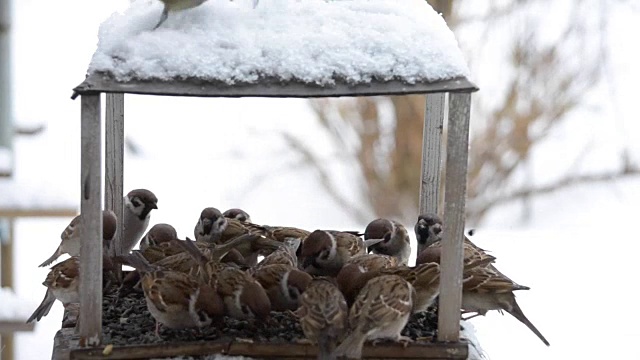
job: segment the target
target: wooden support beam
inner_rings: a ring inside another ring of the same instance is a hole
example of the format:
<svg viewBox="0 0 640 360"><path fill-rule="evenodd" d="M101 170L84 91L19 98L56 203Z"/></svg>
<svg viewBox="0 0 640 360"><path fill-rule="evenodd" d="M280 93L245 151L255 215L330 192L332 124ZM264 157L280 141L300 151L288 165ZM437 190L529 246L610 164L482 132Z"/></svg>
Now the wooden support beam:
<svg viewBox="0 0 640 360"><path fill-rule="evenodd" d="M81 100L81 219L80 233L82 244L80 254L80 309L79 322L81 344L88 346L95 346L100 344L101 338L102 314L102 200L101 137L101 105L100 94L94 95L82 95Z"/></svg>
<svg viewBox="0 0 640 360"><path fill-rule="evenodd" d="M426 107L423 132L422 163L422 168L419 209L419 214L432 213L438 213L439 207L439 201L441 165L441 153L443 126L445 103L445 93L437 93L433 94L428 94L426 98Z"/></svg>
<svg viewBox="0 0 640 360"><path fill-rule="evenodd" d="M106 97L105 152L105 208L114 211L118 220L118 228L114 239L111 245L111 255L117 255L114 251L121 250L123 206L123 173L124 151L124 93L108 93Z"/></svg>
<svg viewBox="0 0 640 360"><path fill-rule="evenodd" d="M438 340L443 341L459 341L460 322L460 312L462 293L463 248L466 197L470 107L471 97L470 93L451 93L449 100L449 111L445 181L444 236L441 263L441 285L439 301Z"/></svg>

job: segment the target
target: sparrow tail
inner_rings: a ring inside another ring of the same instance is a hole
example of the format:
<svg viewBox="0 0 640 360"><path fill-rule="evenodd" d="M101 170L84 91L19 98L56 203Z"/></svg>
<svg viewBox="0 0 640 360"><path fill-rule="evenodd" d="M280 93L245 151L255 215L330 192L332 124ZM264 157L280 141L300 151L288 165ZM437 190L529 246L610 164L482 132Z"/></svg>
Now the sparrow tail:
<svg viewBox="0 0 640 360"><path fill-rule="evenodd" d="M25 323L30 323L35 320L40 322L40 319L48 314L50 310L56 299L52 292L48 288L43 300L39 306L29 318Z"/></svg>
<svg viewBox="0 0 640 360"><path fill-rule="evenodd" d="M40 263L39 267L45 267L49 265L55 261L58 257L62 255L62 249L61 245L60 245L53 254L53 255L46 260L41 264Z"/></svg>
<svg viewBox="0 0 640 360"><path fill-rule="evenodd" d="M524 314L517 303L514 296L511 309L504 309L518 320L527 326L532 332L538 336L538 337L545 345L550 346L549 342L546 339L541 333L528 319Z"/></svg>
<svg viewBox="0 0 640 360"><path fill-rule="evenodd" d="M122 263L132 267L140 271L147 272L154 271L155 269L144 257L139 251L134 251L130 254L116 256L116 260Z"/></svg>
<svg viewBox="0 0 640 360"><path fill-rule="evenodd" d="M162 13L159 21L153 30L156 30L162 24L167 20L168 16L168 10L166 6L165 6Z"/></svg>
<svg viewBox="0 0 640 360"><path fill-rule="evenodd" d="M362 350L364 343L366 339L364 334L362 334L356 330L349 335L335 350L332 355L336 358L345 357L349 359L362 359Z"/></svg>
<svg viewBox="0 0 640 360"><path fill-rule="evenodd" d="M334 352L335 346L335 339L330 338L325 335L318 339L318 351L317 360L335 360L336 356Z"/></svg>
<svg viewBox="0 0 640 360"><path fill-rule="evenodd" d="M187 240L178 242L179 245L195 260L201 265L206 264L209 260L195 244L196 243L188 238L185 239Z"/></svg>

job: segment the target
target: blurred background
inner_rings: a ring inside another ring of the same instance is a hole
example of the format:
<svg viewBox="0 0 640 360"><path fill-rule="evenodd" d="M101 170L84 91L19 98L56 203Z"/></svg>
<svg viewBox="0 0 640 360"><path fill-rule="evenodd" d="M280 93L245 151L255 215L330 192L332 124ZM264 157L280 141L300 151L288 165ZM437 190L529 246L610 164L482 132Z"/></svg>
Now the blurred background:
<svg viewBox="0 0 640 360"><path fill-rule="evenodd" d="M477 229L474 242L498 257L497 266L512 279L533 289L516 294L525 313L551 343L549 349L513 317L493 313L473 319L480 344L489 359L640 358L640 351L629 345L640 340L639 315L634 311L635 255L640 249L634 223L640 211L640 123L637 118L636 88L640 80L640 50L635 39L640 30L640 2L620 0L509 0L485 2L466 0L428 1L446 19L468 61L474 82L482 89L473 96L466 227ZM424 96L300 100L282 99L194 99L126 96L125 191L144 186L159 196L158 209L152 213L151 223L166 222L175 226L180 237L191 236L202 207L245 208L255 222L315 228L363 229L376 216L397 219L411 229L417 218ZM8 68L9 79L0 79L0 117L0 226L2 245L2 286L12 286L20 306L1 304L0 316L11 317L11 312L30 315L46 292L41 284L49 270L36 267L57 248L62 230L79 209L80 102L70 100L71 89L81 82L98 40L98 25L112 13L127 8L128 0L0 1L0 33L10 35L9 52L0 52L0 67ZM62 307L59 302L32 332L17 332L11 347L4 336L2 356L20 360L50 358L54 334L60 326Z"/></svg>

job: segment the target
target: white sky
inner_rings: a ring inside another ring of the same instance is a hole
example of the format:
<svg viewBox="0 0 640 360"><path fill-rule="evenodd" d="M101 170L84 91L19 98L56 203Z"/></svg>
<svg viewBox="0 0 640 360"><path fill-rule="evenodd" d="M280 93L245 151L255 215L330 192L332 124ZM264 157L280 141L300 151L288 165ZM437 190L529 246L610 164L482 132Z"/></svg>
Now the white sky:
<svg viewBox="0 0 640 360"><path fill-rule="evenodd" d="M639 251L634 220L640 212L640 182L636 179L597 186L581 187L535 200L532 222L525 226L519 224L519 207L507 206L493 214L477 236L478 244L495 252L499 268L517 281L533 289L517 295L524 312L552 344L548 349L528 329L507 315L492 314L474 321L481 345L492 359L640 358L629 344L640 341L639 316L633 313L633 286L638 279L632 256ZM355 228L363 227L322 193L312 170L299 165L298 158L288 151L278 132L284 130L308 140L314 151L328 161L336 157L325 134L321 132L303 100L239 99L216 100L139 97L126 97L126 132L143 148L144 158L126 157L125 188L148 187L159 196L159 209L152 214L152 222L171 222L182 236L190 236L197 217L203 206L244 207L257 222L316 228ZM128 6L128 0L65 1L14 0L14 81L16 118L21 122L45 122L48 132L35 139L20 139L16 144L17 156L24 160L17 165L16 173L41 187L71 191L71 203L76 200L74 187L79 177L79 101L70 101L71 89L81 82L97 42L97 26L114 11ZM553 163L560 152L573 146L578 153L587 138L594 144L594 168L613 161L621 143L630 144L637 160L640 153L640 126L636 120L635 89L640 78L640 53L632 44L639 29L637 14L616 13L613 30L617 113L607 110L571 120L553 139L557 144L540 153L538 160ZM56 248L60 233L70 218L18 222L16 252L16 293L36 307L46 291L41 284L48 272L36 266ZM38 359L50 356L53 336L60 323L62 309L58 303L38 325L34 334L17 335L17 360ZM345 179L345 193L357 185Z"/></svg>

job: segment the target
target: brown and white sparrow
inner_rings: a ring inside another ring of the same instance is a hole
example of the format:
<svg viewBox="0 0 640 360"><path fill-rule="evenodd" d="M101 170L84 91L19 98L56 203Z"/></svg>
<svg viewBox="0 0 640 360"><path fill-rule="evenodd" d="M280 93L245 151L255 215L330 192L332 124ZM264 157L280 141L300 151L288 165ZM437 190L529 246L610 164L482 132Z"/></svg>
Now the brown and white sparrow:
<svg viewBox="0 0 640 360"><path fill-rule="evenodd" d="M405 343L411 342L409 338L402 336L401 332L407 323L412 312L414 304L415 291L409 282L396 275L383 275L369 280L357 297L349 313L349 321L351 332L347 337L336 349L335 353L337 357L346 357L350 359L360 359L362 355L362 348L365 341L370 340L376 341L383 339L388 339Z"/></svg>
<svg viewBox="0 0 640 360"><path fill-rule="evenodd" d="M217 278L217 288L218 293L222 298L225 306L226 314L231 317L239 319L255 318L263 320L268 318L271 310L271 306L269 298L264 289L251 275L244 271L233 267L227 267L218 273Z"/></svg>
<svg viewBox="0 0 640 360"><path fill-rule="evenodd" d="M146 189L136 189L131 191L124 197L123 204L123 222L122 220L123 232L121 242L122 248L120 249L122 254L127 254L136 246L145 232L149 224L151 210L159 208L157 206L158 199L152 192Z"/></svg>
<svg viewBox="0 0 640 360"><path fill-rule="evenodd" d="M164 5L163 11L161 15L160 20L154 28L154 30L161 26L167 19L170 12L174 12L188 9L196 7L204 3L207 0L160 0Z"/></svg>
<svg viewBox="0 0 640 360"><path fill-rule="evenodd" d="M59 256L66 253L72 256L79 256L81 244L80 233L81 215L77 215L64 230L61 235L61 241L58 247L51 257L44 261L39 267L44 267L49 265L55 261ZM115 213L110 210L103 210L103 247L108 249L117 229L117 219Z"/></svg>
<svg viewBox="0 0 640 360"><path fill-rule="evenodd" d="M506 311L529 328L545 345L549 346L550 344L536 327L526 317L516 301L514 291L521 290L529 290L529 287L520 285L516 283L491 267L480 267L472 269L464 274L470 278L465 279L463 284L462 307L466 312L474 312L477 314L466 319L479 315L484 315L490 310Z"/></svg>
<svg viewBox="0 0 640 360"><path fill-rule="evenodd" d="M159 324L174 329L209 326L213 321L219 321L224 314L224 306L221 298L212 287L200 283L186 274L168 270L161 270L149 264L140 253L134 253L126 256L130 265L142 273L142 285L148 309L156 321L156 335L158 335Z"/></svg>
<svg viewBox="0 0 640 360"><path fill-rule="evenodd" d="M296 254L301 242L301 240L297 238L289 238L276 250L270 254L265 257L257 266L258 268L270 265L278 264L282 264L287 265L294 268L298 268L298 259Z"/></svg>
<svg viewBox="0 0 640 360"><path fill-rule="evenodd" d="M299 300L301 295L313 279L309 274L289 265L281 264L272 264L261 267L251 272L252 276L260 283L265 290L269 298L271 305L271 310L278 311L296 310L299 305Z"/></svg>
<svg viewBox="0 0 640 360"><path fill-rule="evenodd" d="M369 223L365 230L364 236L365 240L370 239L382 239L384 240L369 247L368 250L376 254L382 254L392 256L397 258L401 265L408 265L409 257L411 253L411 245L409 236L407 230L403 225L396 221L380 218Z"/></svg>
<svg viewBox="0 0 640 360"><path fill-rule="evenodd" d="M146 234L142 238L140 242L140 250L143 251L150 246L155 246L163 243L167 243L173 240L178 239L176 231L174 227L168 224L162 223L153 225Z"/></svg>
<svg viewBox="0 0 640 360"><path fill-rule="evenodd" d="M333 282L327 278L316 278L310 284L300 298L300 306L295 313L298 318L305 337L314 343L318 343L318 360L327 360L336 359L333 353L338 341L343 338L347 330L348 324L348 308L345 300L342 294Z"/></svg>
<svg viewBox="0 0 640 360"><path fill-rule="evenodd" d="M237 208L232 208L223 212L222 215L227 218L234 219L243 222L251 222L251 219L248 213L241 209Z"/></svg>
<svg viewBox="0 0 640 360"><path fill-rule="evenodd" d="M327 276L336 276L345 263L352 257L356 255L365 254L367 247L375 243L382 241L382 239L374 239L364 240L358 236L350 233L337 231L316 230L307 236L302 243L301 257L303 258L303 262L302 266L304 270L312 275Z"/></svg>
<svg viewBox="0 0 640 360"><path fill-rule="evenodd" d="M374 271L386 268L394 268L400 265L399 260L396 258L391 256L379 254L360 254L362 255L357 255L351 258L346 262L345 266L351 264L359 266L363 272Z"/></svg>
<svg viewBox="0 0 640 360"><path fill-rule="evenodd" d="M217 208L209 207L203 209L194 229L194 235L197 242L215 243L219 242L228 225L228 221Z"/></svg>
<svg viewBox="0 0 640 360"><path fill-rule="evenodd" d="M43 284L47 289L44 299L27 321L29 323L35 320L40 322L40 319L48 314L52 306L56 300L62 302L65 307L70 304L79 302L79 258L75 256L53 266L47 276Z"/></svg>
<svg viewBox="0 0 640 360"><path fill-rule="evenodd" d="M416 264L432 262L440 263L440 259L442 248L443 225L441 220L437 214L424 214L419 216L418 220L415 226L415 231L418 244L418 254L416 258ZM463 246L464 256L464 263L466 267L478 263L483 263L490 264L494 262L496 258L488 253L483 249L477 246L473 243L465 236Z"/></svg>

